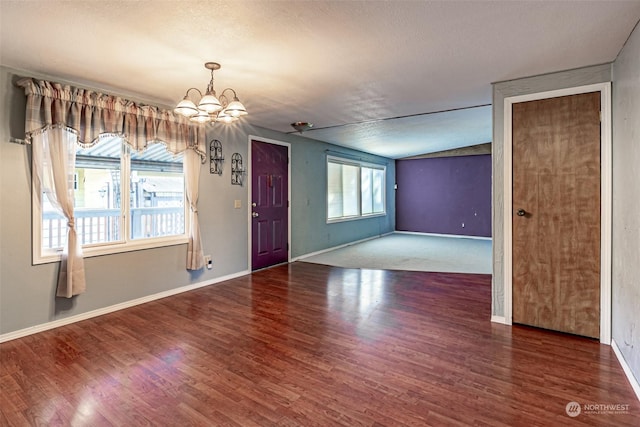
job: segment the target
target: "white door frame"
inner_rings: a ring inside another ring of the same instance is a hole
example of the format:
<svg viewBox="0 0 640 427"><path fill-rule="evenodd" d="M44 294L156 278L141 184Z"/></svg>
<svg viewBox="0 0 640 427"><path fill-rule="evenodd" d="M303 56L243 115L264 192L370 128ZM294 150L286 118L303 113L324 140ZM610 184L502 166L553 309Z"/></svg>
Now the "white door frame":
<svg viewBox="0 0 640 427"><path fill-rule="evenodd" d="M612 206L612 132L611 109L611 82L601 83L564 89L510 97L504 98L504 227L503 231L504 239L504 309L505 323L511 326L513 313L512 300L513 285L512 281L513 265L512 217L513 213L512 204L512 104L523 102L593 92L600 92L601 96L601 253L600 280L600 343L610 345L611 339L611 286Z"/></svg>
<svg viewBox="0 0 640 427"><path fill-rule="evenodd" d="M270 139L252 135L248 135L248 150L246 172L247 170L247 186L248 192L247 197L248 249L248 271L252 271L252 210L252 141L255 141L287 147L287 156L288 160L287 171L288 176L287 183L287 196L288 200L287 213L288 217L287 256L287 261L291 263L291 159L291 144L286 142Z"/></svg>

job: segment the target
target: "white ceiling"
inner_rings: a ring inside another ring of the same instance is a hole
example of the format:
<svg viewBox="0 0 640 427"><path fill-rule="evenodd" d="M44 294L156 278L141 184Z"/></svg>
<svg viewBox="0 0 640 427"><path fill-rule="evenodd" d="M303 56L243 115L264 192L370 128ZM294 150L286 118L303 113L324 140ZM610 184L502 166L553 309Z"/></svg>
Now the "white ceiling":
<svg viewBox="0 0 640 427"><path fill-rule="evenodd" d="M0 0L0 57L2 65L88 85L166 107L172 107L192 85L204 90L210 75L203 65L207 61L221 62L223 68L216 73L216 91L232 86L249 111L247 118L252 124L284 132L293 132L290 123L305 120L316 125L305 136L396 158L491 141L491 82L603 63L614 60L640 17L640 1L243 1L115 1Z"/></svg>

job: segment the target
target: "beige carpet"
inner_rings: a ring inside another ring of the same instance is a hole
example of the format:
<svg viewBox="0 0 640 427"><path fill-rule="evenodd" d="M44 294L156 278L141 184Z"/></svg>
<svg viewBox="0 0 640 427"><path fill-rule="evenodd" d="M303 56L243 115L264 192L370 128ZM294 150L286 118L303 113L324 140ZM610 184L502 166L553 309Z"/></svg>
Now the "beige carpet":
<svg viewBox="0 0 640 427"><path fill-rule="evenodd" d="M446 272L492 274L492 242L488 240L397 233L393 234L370 240L309 257L300 259L300 261L349 268Z"/></svg>

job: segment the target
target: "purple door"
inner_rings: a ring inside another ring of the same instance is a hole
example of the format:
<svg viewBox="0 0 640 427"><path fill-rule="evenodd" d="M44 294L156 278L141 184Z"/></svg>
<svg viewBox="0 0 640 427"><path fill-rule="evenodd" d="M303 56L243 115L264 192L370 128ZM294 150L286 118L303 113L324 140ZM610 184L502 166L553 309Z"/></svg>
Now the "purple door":
<svg viewBox="0 0 640 427"><path fill-rule="evenodd" d="M252 200L252 271L288 261L288 147L256 141L252 141L251 146L252 162L251 160Z"/></svg>

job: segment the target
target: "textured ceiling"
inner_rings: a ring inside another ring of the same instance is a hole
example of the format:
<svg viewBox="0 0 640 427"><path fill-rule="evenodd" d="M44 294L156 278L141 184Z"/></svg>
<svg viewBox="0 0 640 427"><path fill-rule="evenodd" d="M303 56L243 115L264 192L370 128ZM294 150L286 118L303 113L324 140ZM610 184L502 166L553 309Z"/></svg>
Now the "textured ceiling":
<svg viewBox="0 0 640 427"><path fill-rule="evenodd" d="M313 2L291 1L22 1L0 0L0 59L2 65L88 85L171 108L192 85L204 90L210 76L203 66L206 61L220 62L223 68L216 73L216 90L233 87L251 114L247 118L252 124L289 133L291 121L310 121L316 127L303 135L395 158L489 141L491 137L490 107L470 108L490 104L492 82L613 61L640 17L640 1L442 1L317 1Z"/></svg>

